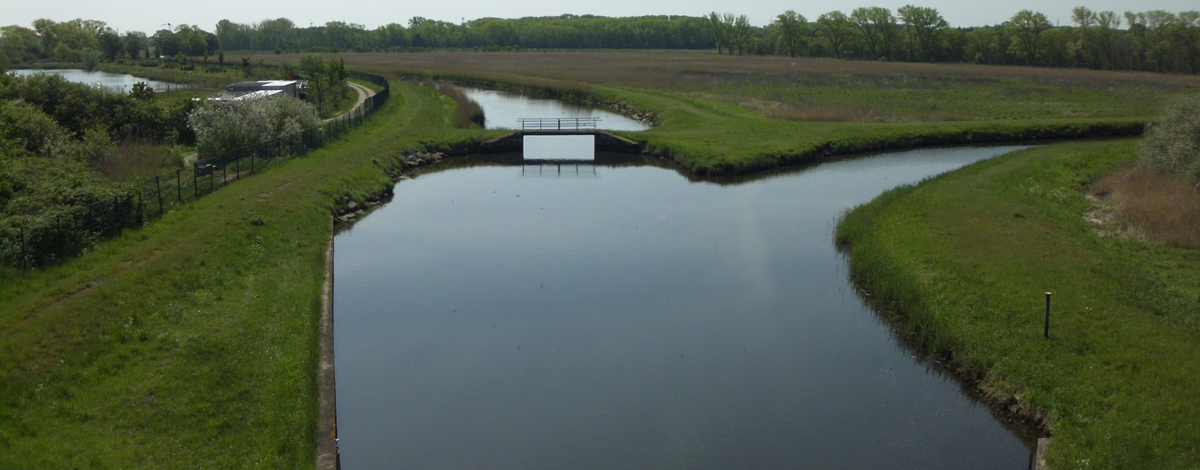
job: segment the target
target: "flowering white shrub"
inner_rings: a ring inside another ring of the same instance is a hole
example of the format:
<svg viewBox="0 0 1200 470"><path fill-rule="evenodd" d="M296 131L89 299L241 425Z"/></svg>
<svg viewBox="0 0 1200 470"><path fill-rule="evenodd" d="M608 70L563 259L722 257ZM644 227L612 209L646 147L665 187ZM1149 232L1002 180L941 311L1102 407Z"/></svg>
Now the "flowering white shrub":
<svg viewBox="0 0 1200 470"><path fill-rule="evenodd" d="M1177 99L1168 105L1158 122L1148 127L1140 149L1143 164L1156 171L1177 175L1200 190L1200 97L1192 96Z"/></svg>
<svg viewBox="0 0 1200 470"><path fill-rule="evenodd" d="M304 133L317 131L321 125L315 106L292 98L280 98L221 102L207 102L188 116L188 123L196 134L198 151L202 157L208 158L229 151L282 139L286 141L300 142Z"/></svg>

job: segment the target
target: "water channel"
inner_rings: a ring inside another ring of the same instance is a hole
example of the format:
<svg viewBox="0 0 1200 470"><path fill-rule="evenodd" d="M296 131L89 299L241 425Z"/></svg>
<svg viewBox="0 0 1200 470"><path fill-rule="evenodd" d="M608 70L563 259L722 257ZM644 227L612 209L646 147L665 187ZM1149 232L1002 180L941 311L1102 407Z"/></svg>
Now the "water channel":
<svg viewBox="0 0 1200 470"><path fill-rule="evenodd" d="M496 159L466 157L441 164L395 186L395 199L335 238L335 329L338 427L342 465L347 469L695 468L699 469L848 468L895 469L928 468L1025 469L1031 448L939 370L913 356L865 304L848 281L846 262L833 248L832 230L839 213L890 188L1018 149L1018 147L917 150L830 162L730 184L691 182L673 170L653 166L568 164L566 171L487 163ZM620 161L621 156L598 154L597 163Z"/></svg>
<svg viewBox="0 0 1200 470"><path fill-rule="evenodd" d="M156 91L163 91L174 85L167 83L125 74L120 74L98 71L90 71L75 69L19 69L9 71L19 76L27 76L37 73L56 74L61 76L68 81L95 86L97 85L119 93L128 93L136 83L144 82Z"/></svg>

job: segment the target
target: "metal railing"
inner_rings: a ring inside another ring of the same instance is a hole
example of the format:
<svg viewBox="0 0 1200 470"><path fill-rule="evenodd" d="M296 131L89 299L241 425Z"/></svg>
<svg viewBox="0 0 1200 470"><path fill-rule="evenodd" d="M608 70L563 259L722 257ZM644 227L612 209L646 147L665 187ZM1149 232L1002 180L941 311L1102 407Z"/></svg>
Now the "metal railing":
<svg viewBox="0 0 1200 470"><path fill-rule="evenodd" d="M575 117L573 118L518 118L523 130L536 130L540 131L551 130L570 130L574 131L587 130L596 130L600 117Z"/></svg>

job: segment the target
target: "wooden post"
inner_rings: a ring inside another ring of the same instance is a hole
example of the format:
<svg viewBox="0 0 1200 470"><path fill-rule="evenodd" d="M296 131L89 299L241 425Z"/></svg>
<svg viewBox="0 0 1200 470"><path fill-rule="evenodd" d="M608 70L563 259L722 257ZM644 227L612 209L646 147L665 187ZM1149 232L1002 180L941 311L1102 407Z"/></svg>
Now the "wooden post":
<svg viewBox="0 0 1200 470"><path fill-rule="evenodd" d="M1045 309L1044 332L1044 338L1048 339L1049 337L1048 333L1050 324L1050 309L1052 292L1045 292L1046 300Z"/></svg>
<svg viewBox="0 0 1200 470"><path fill-rule="evenodd" d="M194 187L194 195L197 200L199 197L198 174L198 167L194 164L193 168L194 184L193 189Z"/></svg>

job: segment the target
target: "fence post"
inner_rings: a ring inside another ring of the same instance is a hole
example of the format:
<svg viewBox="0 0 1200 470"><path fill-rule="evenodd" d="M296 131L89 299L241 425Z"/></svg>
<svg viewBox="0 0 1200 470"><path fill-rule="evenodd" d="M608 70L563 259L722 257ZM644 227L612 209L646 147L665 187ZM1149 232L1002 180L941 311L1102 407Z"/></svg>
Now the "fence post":
<svg viewBox="0 0 1200 470"><path fill-rule="evenodd" d="M214 178L215 171L210 164L209 168L210 180L210 193L211 195L214 190Z"/></svg>
<svg viewBox="0 0 1200 470"><path fill-rule="evenodd" d="M160 218L164 212L164 207L160 180L160 176L156 176L156 187L157 193L160 209Z"/></svg>
<svg viewBox="0 0 1200 470"><path fill-rule="evenodd" d="M198 174L198 169L195 163L193 167L194 185L193 184L195 198L198 199L199 197Z"/></svg>

